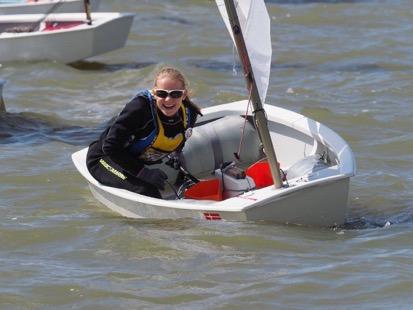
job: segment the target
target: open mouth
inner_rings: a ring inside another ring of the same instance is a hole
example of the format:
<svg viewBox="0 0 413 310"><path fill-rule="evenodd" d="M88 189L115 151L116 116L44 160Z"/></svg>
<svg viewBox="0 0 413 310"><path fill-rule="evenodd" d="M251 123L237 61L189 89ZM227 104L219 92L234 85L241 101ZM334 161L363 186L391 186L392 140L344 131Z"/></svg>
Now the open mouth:
<svg viewBox="0 0 413 310"><path fill-rule="evenodd" d="M174 105L170 105L162 104L162 107L166 110L171 110L175 109L176 105L172 104Z"/></svg>

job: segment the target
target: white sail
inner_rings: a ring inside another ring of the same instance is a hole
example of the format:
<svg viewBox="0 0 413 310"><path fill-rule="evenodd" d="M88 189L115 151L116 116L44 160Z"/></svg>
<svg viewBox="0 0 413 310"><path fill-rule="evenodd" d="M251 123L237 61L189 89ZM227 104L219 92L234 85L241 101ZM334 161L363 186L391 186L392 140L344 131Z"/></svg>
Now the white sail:
<svg viewBox="0 0 413 310"><path fill-rule="evenodd" d="M263 0L235 0L235 3L239 20L247 49L258 90L262 104L264 104L269 83L272 52L270 30L270 19L265 4ZM234 42L234 39L225 5L224 0L216 0L220 13Z"/></svg>

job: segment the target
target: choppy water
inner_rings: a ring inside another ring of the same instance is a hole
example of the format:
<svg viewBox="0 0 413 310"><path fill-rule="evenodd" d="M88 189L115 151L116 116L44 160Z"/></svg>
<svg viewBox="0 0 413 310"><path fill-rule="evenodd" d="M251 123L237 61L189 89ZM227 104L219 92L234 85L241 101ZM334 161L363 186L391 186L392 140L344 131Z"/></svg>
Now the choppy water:
<svg viewBox="0 0 413 310"><path fill-rule="evenodd" d="M304 114L324 123L339 133L349 142L356 156L359 174L352 179L347 224L336 230L250 223L215 223L186 220L171 221L129 220L120 217L101 206L92 197L85 182L72 165L70 155L90 142L108 121L136 91L149 86L154 72L163 64L177 65L188 75L197 102L204 107L245 97L244 83L238 67L238 76L233 75L233 49L213 1L108 0L102 6L103 10L137 12L126 48L71 66L48 62L1 64L0 77L7 80L4 95L8 112L0 115L0 309L279 309L330 308L409 309L413 301L413 196L412 192L413 142L413 35L413 2L409 0L318 0L273 0L267 2L272 21L273 59L269 102Z"/></svg>

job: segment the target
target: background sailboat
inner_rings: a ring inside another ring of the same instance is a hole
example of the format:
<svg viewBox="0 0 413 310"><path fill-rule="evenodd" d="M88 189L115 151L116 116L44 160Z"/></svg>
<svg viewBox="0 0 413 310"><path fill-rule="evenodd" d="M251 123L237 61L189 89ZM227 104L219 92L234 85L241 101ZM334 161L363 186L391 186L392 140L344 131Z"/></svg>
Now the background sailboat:
<svg viewBox="0 0 413 310"><path fill-rule="evenodd" d="M0 62L52 60L65 63L69 63L111 51L123 47L126 42L134 17L133 13L123 13L112 12L108 13L92 13L92 24L85 13L30 14L0 16Z"/></svg>

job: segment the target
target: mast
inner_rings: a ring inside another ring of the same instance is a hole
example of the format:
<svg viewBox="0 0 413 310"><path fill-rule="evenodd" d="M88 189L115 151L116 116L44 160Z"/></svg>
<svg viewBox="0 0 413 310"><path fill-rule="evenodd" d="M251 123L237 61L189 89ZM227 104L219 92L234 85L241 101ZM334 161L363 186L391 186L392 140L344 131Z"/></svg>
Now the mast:
<svg viewBox="0 0 413 310"><path fill-rule="evenodd" d="M7 111L6 110L3 98L3 93L2 95L3 90L3 86L5 82L4 80L0 79L0 113L3 112Z"/></svg>
<svg viewBox="0 0 413 310"><path fill-rule="evenodd" d="M253 112L260 139L263 145L265 153L268 159L271 172L275 187L278 188L282 187L282 181L274 148L271 139L268 127L268 124L256 83L247 49L242 32L238 16L234 2L234 0L224 0L227 13L238 52L243 68L248 89L251 94L251 100L254 108Z"/></svg>
<svg viewBox="0 0 413 310"><path fill-rule="evenodd" d="M90 0L84 0L84 8L87 20L88 20L88 25L92 25L92 20L90 12Z"/></svg>

